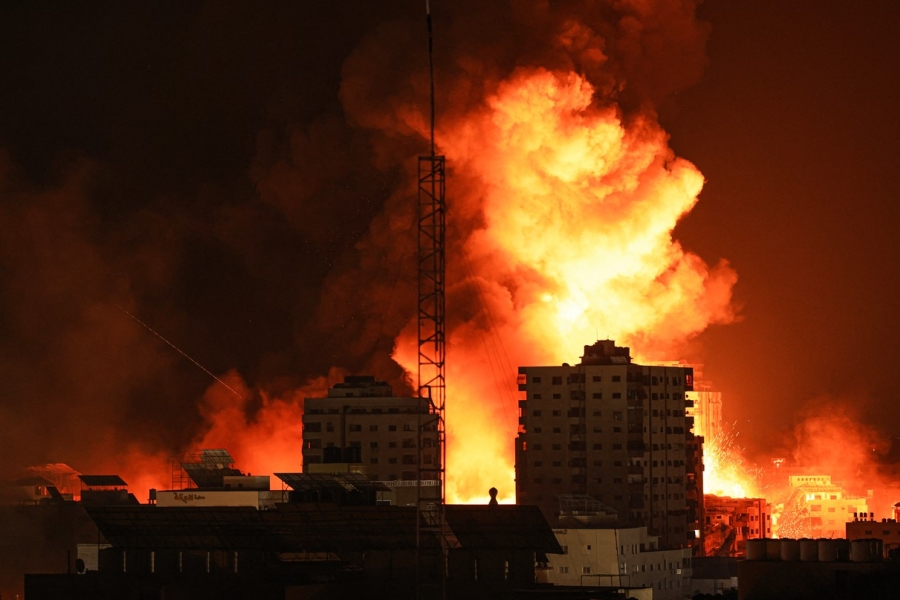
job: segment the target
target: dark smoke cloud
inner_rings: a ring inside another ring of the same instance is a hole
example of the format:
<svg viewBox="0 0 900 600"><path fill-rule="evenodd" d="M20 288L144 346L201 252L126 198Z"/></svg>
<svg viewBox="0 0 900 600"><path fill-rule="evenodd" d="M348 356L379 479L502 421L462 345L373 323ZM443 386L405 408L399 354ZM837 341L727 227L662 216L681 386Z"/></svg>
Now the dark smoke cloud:
<svg viewBox="0 0 900 600"><path fill-rule="evenodd" d="M217 374L236 368L255 389L284 392L335 369L376 372L408 392L405 374L390 358L394 338L414 311L413 158L427 148L420 132L398 118L398 106L423 118L428 89L424 13L403 3L278 3L261 8L225 1L191 5L121 6L99 12L63 4L53 9L7 5L0 16L0 74L6 91L0 99L0 147L7 149L3 159L0 252L2 422L12 434L0 441L6 474L32 463L67 461L82 471L108 467L111 447L136 447L149 453L180 452L208 426L197 406L211 380L123 312L130 311ZM628 111L650 105L693 83L702 71L706 27L694 19L694 3L532 2L486 3L469 1L435 6L439 117L450 121L479 105L494 86L519 66L577 70ZM478 214L465 214L461 226L477 226ZM251 421L261 401L250 401L245 408Z"/></svg>

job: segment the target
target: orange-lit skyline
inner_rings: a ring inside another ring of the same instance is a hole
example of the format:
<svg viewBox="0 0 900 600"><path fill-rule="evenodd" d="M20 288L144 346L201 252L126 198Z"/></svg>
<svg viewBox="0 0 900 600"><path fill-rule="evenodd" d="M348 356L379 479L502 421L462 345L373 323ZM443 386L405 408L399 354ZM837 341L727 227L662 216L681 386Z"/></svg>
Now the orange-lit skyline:
<svg viewBox="0 0 900 600"><path fill-rule="evenodd" d="M243 469L257 472L265 460L298 465L298 399L347 373L375 373L404 393L403 352L414 300L408 203L425 99L422 17L403 3L261 7L198 5L170 12L123 6L98 17L67 6L50 15L30 6L0 8L0 223L0 361L3 479L30 465L65 462L82 472L136 471L202 444L229 445ZM578 348L598 337L614 337L648 360L698 360L723 392L725 418L735 425L748 466L779 455L802 464L797 435L812 416L834 416L865 431L866 460L889 464L900 418L892 406L896 375L888 341L900 333L893 297L900 284L894 257L898 121L892 62L897 55L896 8L877 2L827 14L814 2L778 3L595 3L574 1L527 7L473 2L435 5L439 140L454 172L448 191L455 208L449 300L453 330L449 412L497 429L481 450L501 463L498 471L461 468L473 491L509 475L515 425L513 379L518 363L577 361ZM209 369L244 390L246 399L220 398L207 376L123 316L117 304L134 312ZM522 95L529 89L566 108L558 114ZM625 196L656 185L671 203ZM589 209L604 194L617 201Z"/></svg>

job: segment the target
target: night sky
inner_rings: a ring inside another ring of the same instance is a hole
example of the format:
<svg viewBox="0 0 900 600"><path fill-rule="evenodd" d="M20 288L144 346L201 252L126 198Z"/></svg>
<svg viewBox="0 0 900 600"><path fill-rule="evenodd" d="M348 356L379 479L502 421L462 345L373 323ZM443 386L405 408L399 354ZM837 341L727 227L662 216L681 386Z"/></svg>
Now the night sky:
<svg viewBox="0 0 900 600"><path fill-rule="evenodd" d="M403 77L422 70L426 55L406 52L425 45L423 7L418 2L306 1L251 6L237 2L76 5L65 3L0 3L0 426L0 477L33 463L66 462L85 472L126 439L150 451L182 451L205 425L196 405L211 379L138 325L122 309L132 312L217 375L235 369L254 390L282 394L338 366L350 372L375 372L404 392L400 369L388 359L393 337L413 310L413 300L397 292L387 308L371 306L364 291L369 278L389 277L367 253L366 234L405 184L406 158L428 149L406 131L388 135L360 119L366 103L421 90ZM752 457L789 445L794 425L816 406L842 404L887 438L900 434L900 412L894 408L900 381L895 346L900 336L900 274L897 260L900 86L896 74L900 9L892 2L839 3L711 0L698 7L698 18L710 25L704 53L671 86L665 77L684 63L676 57L639 72L622 105L653 101L676 154L696 164L707 180L698 205L675 230L675 237L710 263L726 258L740 277L734 291L741 321L704 331L691 346L706 375L725 395L725 416ZM542 62L541 41L521 34L542 27L519 20L521 7L501 5L486 10L475 1L455 3L457 15L436 7L438 77L452 78L447 57L464 50L481 59L484 78L503 76L518 64ZM341 83L359 74L361 56L376 62L383 76L357 95ZM397 274L399 291L415 275L408 269ZM604 3L559 2L561 9Z"/></svg>

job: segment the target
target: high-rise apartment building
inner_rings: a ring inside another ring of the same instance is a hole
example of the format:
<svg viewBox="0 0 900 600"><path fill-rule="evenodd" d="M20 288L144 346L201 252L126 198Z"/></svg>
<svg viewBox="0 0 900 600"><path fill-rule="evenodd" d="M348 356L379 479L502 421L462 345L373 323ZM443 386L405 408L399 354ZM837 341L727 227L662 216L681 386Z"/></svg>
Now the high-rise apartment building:
<svg viewBox="0 0 900 600"><path fill-rule="evenodd" d="M390 385L377 381L371 376L348 376L345 380L329 389L327 398L305 398L303 421L303 467L305 472L311 471L310 465L325 463L345 463L363 465L363 472L380 481L398 481L415 482L421 474L421 480L436 481L440 479L440 450L438 442L437 415L431 412L429 400L424 398L394 397ZM421 469L418 461L421 456Z"/></svg>
<svg viewBox="0 0 900 600"><path fill-rule="evenodd" d="M694 385L692 390L686 393L687 398L692 401L693 405L688 407L687 414L693 418L695 435L703 437L708 441L717 440L722 434L722 393L714 389L712 383L702 379L702 365L693 364L694 374Z"/></svg>
<svg viewBox="0 0 900 600"><path fill-rule="evenodd" d="M647 526L649 535L658 536L661 547L684 547L692 540L696 523L688 523L688 492L697 479L689 476L688 461L692 436L686 393L692 389L693 373L691 367L638 365L632 362L628 348L616 346L613 341L603 340L585 348L580 365L519 367L519 389L527 394L520 402L520 432L516 442L516 488L518 504L536 504L553 524L559 511L559 496L583 493L616 510L619 526Z"/></svg>

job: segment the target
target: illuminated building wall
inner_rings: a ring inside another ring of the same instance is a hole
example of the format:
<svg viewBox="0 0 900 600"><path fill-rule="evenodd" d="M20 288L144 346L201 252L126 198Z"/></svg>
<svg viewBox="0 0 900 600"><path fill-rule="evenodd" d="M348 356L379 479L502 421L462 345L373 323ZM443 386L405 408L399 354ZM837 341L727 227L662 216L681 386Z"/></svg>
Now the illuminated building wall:
<svg viewBox="0 0 900 600"><path fill-rule="evenodd" d="M866 514L859 514L845 524L846 539L850 540L871 539L880 539L883 543L883 558L888 558L892 553L896 554L900 548L900 522L893 518L877 520Z"/></svg>
<svg viewBox="0 0 900 600"><path fill-rule="evenodd" d="M392 396L390 386L371 377L345 377L345 382L330 389L327 398L305 398L303 421L303 467L305 472L310 471L310 466L325 463L347 463L364 465L368 474L381 481L416 481L420 443L424 480L439 480L440 457L437 440L436 416L429 413L428 399ZM421 439L418 431L421 424Z"/></svg>
<svg viewBox="0 0 900 600"><path fill-rule="evenodd" d="M691 570L691 553L689 549L660 549L657 538L648 534L646 527L621 529L571 528L554 529L554 534L564 550L563 554L548 554L549 563L543 574L539 573L539 580L557 585L576 586L613 586L623 589L628 597L643 597L648 588L652 588L652 599L680 599L689 595Z"/></svg>
<svg viewBox="0 0 900 600"><path fill-rule="evenodd" d="M830 476L820 475L797 475L789 477L789 482L793 490L786 504L786 510L789 509L802 520L803 530L808 537L839 538L845 536L846 524L854 519L854 513L868 513L868 498L845 493L844 487L833 484Z"/></svg>
<svg viewBox="0 0 900 600"><path fill-rule="evenodd" d="M730 556L737 557L746 555L746 540L751 539L772 538L771 506L765 498L734 498L721 496L707 495L705 499L704 532L704 555L709 556Z"/></svg>
<svg viewBox="0 0 900 600"><path fill-rule="evenodd" d="M516 490L518 503L539 505L552 524L559 511L559 495L585 494L613 508L621 525L646 526L651 535L658 535L663 547L683 547L688 543L687 504L687 445L691 423L685 413L686 403L685 392L691 389L693 375L690 367L646 366L631 363L629 349L617 347L610 339L586 347L582 362L576 365L519 367L519 389L527 394L520 404L520 431L516 447Z"/></svg>

